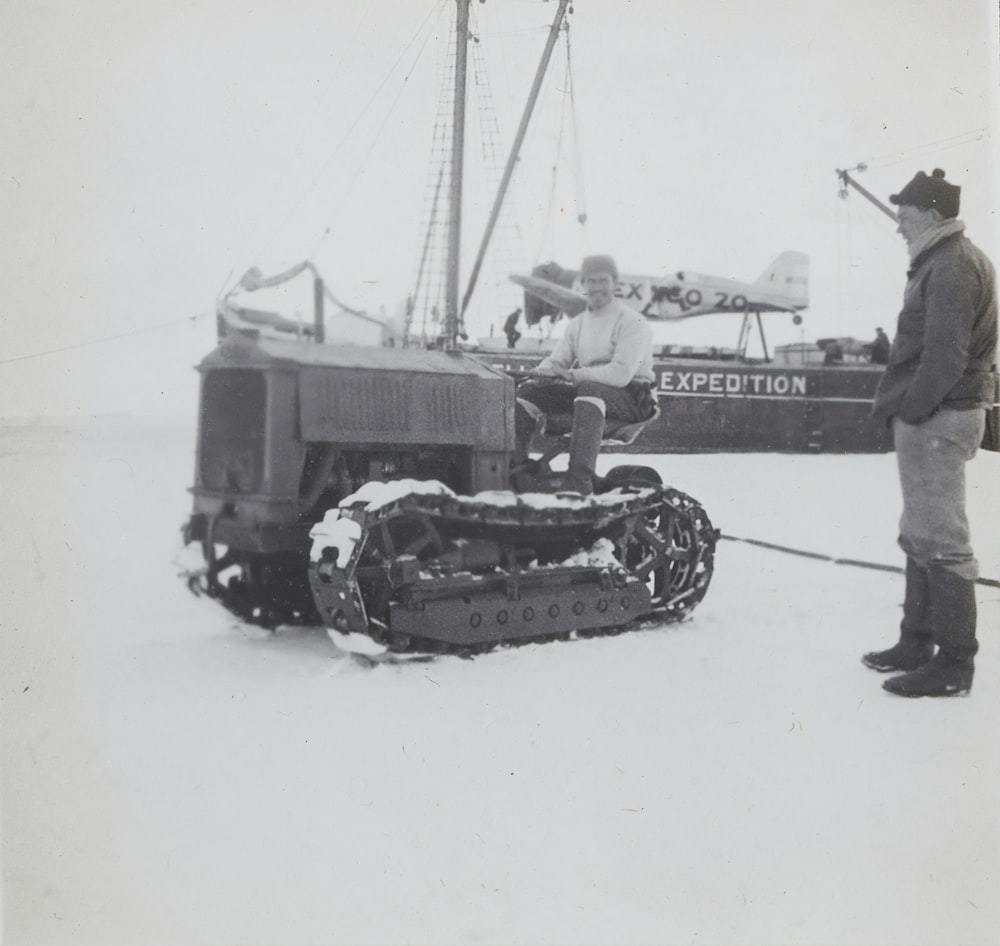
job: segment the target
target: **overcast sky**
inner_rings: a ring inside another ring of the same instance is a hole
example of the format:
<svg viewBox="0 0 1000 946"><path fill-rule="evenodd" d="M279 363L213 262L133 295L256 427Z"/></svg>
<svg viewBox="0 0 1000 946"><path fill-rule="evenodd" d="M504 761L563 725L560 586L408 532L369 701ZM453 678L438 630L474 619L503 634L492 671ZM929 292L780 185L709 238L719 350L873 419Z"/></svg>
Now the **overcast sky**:
<svg viewBox="0 0 1000 946"><path fill-rule="evenodd" d="M118 0L0 0L0 207L4 301L0 314L0 414L193 411L195 362L214 345L214 300L251 264L271 272L309 257L318 264L336 295L350 304L392 313L412 286L419 258L442 56L454 6L451 0L385 0L364 4L331 0L147 0L139 4ZM496 319L509 297L495 289L505 267L524 270L548 257L574 267L583 252L612 252L626 271L662 274L685 268L751 280L783 249L801 249L812 256L812 305L800 330L778 315L768 329L773 343L842 334L869 337L876 324L894 324L907 261L893 223L856 195L840 201L834 168L869 163L859 180L885 200L917 171L942 166L963 189L963 212L971 237L997 258L997 14L993 0L760 2L575 0L570 32L576 131L568 120L565 42L558 45L517 174L512 211L476 309L483 326ZM480 81L487 77L505 156L556 5L539 0L490 0L472 5ZM468 266L482 228L478 106L470 117L471 202L464 263ZM678 339L734 343L739 326L717 317L677 328Z"/></svg>

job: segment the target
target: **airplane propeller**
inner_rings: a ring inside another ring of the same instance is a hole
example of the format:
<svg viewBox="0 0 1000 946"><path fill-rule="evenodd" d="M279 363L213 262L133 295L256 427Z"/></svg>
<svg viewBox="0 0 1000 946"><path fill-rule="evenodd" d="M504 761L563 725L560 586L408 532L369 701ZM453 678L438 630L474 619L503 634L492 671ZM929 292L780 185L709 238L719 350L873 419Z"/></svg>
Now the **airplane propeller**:
<svg viewBox="0 0 1000 946"><path fill-rule="evenodd" d="M587 309L588 299L585 295L550 281L538 277L515 274L510 274L509 279L524 289L532 295L553 306L572 317Z"/></svg>

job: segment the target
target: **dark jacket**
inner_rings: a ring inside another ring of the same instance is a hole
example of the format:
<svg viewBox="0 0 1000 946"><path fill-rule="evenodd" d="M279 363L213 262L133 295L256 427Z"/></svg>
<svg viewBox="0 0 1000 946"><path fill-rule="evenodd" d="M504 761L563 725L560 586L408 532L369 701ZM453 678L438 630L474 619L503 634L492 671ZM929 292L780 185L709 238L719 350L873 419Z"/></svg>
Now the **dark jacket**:
<svg viewBox="0 0 1000 946"><path fill-rule="evenodd" d="M888 338L885 334L879 333L871 344L870 351L870 359L872 364L888 364L891 350L891 344Z"/></svg>
<svg viewBox="0 0 1000 946"><path fill-rule="evenodd" d="M952 409L988 408L992 403L995 383L997 336L997 293L993 267L985 255L960 232L933 245L915 259L909 273L889 362L875 394L873 416L887 419L896 415L909 424L920 424L942 407Z"/></svg>

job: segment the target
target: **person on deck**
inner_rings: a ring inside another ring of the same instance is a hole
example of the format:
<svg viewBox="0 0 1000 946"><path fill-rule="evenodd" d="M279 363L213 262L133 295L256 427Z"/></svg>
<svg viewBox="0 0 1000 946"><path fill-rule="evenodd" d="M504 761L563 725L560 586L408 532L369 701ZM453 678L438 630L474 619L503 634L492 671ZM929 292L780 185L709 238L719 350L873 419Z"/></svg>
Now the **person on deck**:
<svg viewBox="0 0 1000 946"><path fill-rule="evenodd" d="M998 312L995 274L989 259L964 235L965 224L958 220L960 188L946 181L944 171L936 168L930 177L921 171L890 201L899 206L898 230L908 245L910 268L888 364L875 394L873 415L892 424L903 502L899 544L906 555L906 582L899 642L887 650L865 654L862 662L877 671L905 671L882 684L893 694L912 697L961 695L971 690L977 649L975 584L978 574L966 511L965 465L980 445L995 386Z"/></svg>
<svg viewBox="0 0 1000 946"><path fill-rule="evenodd" d="M588 309L570 321L554 349L520 385L517 392L516 431L519 462L526 460L531 436L543 426L546 414L574 414L568 472L583 483L591 482L606 418L632 423L652 418L655 408L652 337L648 322L614 295L619 272L612 256L596 255L584 258L580 275L584 294L588 297Z"/></svg>
<svg viewBox="0 0 1000 946"><path fill-rule="evenodd" d="M876 337L870 346L870 360L872 364L888 365L891 348L890 340L882 328L878 327L876 330Z"/></svg>
<svg viewBox="0 0 1000 946"><path fill-rule="evenodd" d="M522 337L521 333L517 327L518 321L522 312L522 308L518 308L509 314L504 323L503 330L506 336L508 349L514 349L518 340Z"/></svg>

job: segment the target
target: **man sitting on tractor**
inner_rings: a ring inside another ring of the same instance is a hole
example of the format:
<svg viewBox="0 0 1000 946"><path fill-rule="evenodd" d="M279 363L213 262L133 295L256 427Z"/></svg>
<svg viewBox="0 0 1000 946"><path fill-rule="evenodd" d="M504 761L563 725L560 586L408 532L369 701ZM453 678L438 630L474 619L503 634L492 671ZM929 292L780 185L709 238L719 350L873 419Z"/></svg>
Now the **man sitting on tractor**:
<svg viewBox="0 0 1000 946"><path fill-rule="evenodd" d="M649 419L655 412L652 336L647 320L614 296L618 273L614 259L606 254L585 257L580 275L584 295L588 296L588 308L570 322L553 350L518 387L516 416L517 464L527 463L529 445L534 432L544 429L544 418L551 415L572 415L568 476L563 486L584 493L592 492L595 467L606 419L632 424Z"/></svg>

